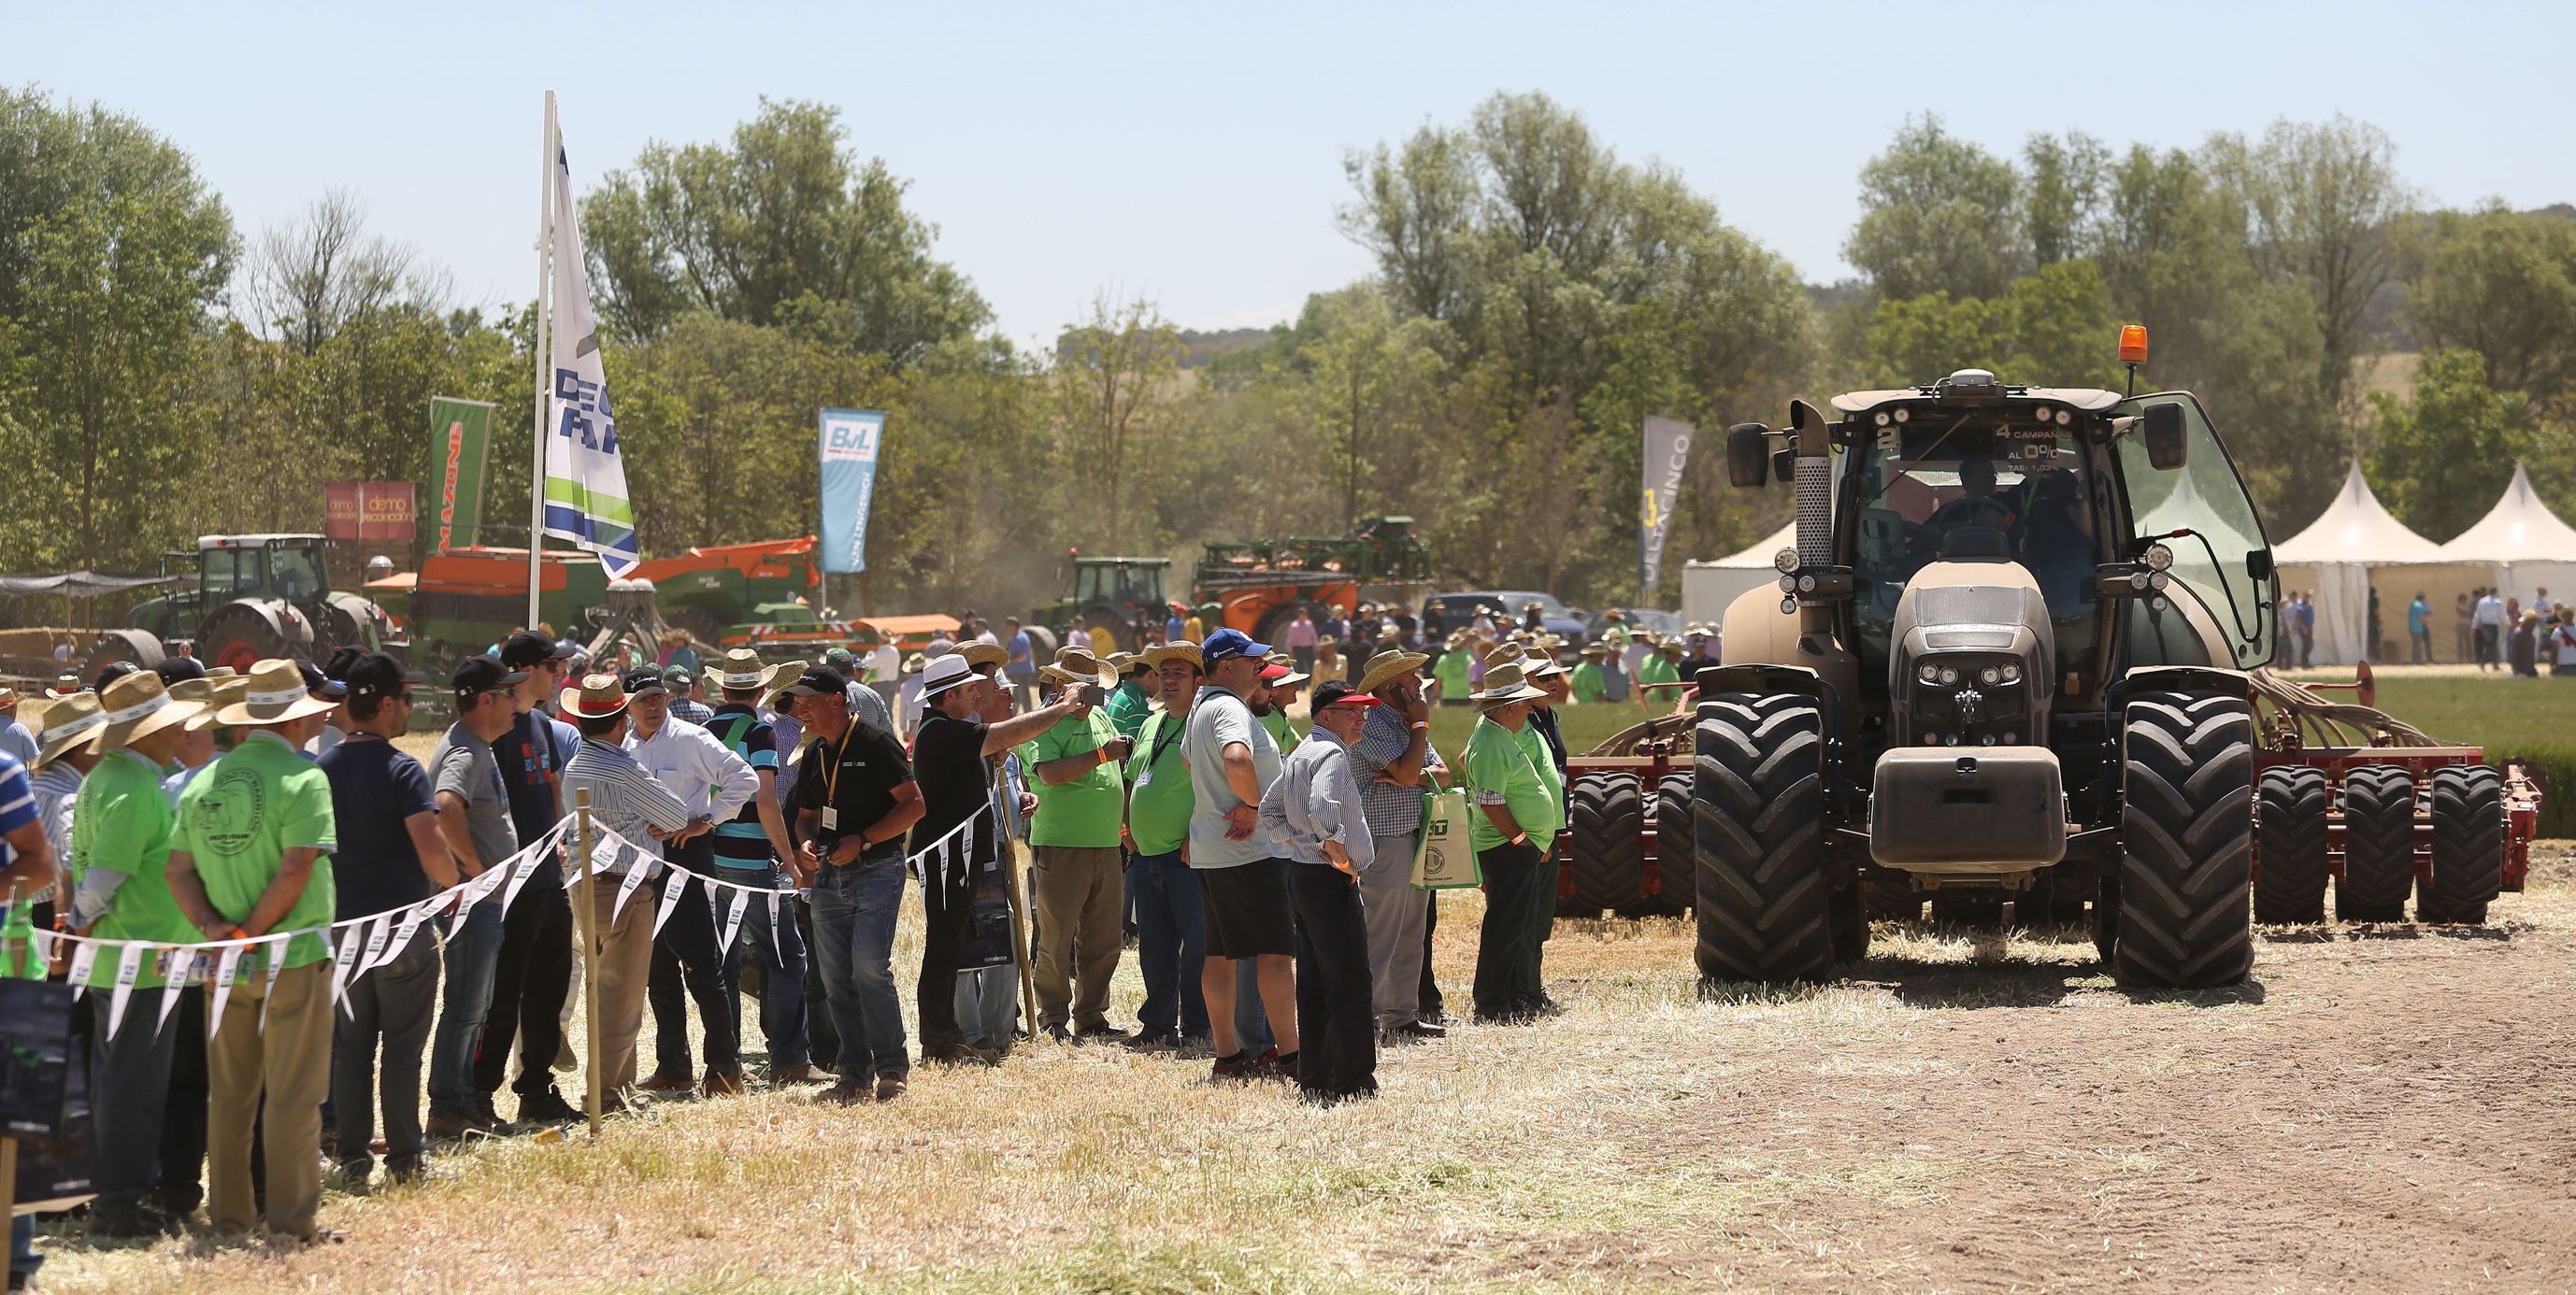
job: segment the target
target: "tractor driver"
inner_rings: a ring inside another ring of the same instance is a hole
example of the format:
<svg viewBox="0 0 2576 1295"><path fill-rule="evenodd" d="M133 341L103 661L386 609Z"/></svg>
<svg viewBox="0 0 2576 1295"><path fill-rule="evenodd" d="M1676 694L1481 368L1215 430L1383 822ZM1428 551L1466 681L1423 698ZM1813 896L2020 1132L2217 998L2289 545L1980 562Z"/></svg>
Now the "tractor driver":
<svg viewBox="0 0 2576 1295"><path fill-rule="evenodd" d="M1928 520L1927 524L1936 536L1945 537L1956 531L1968 528L1986 528L2002 533L2009 542L2020 518L2010 503L1996 494L1996 471L1993 461L1986 457L1968 457L1959 461L1958 470L1963 494L1941 505Z"/></svg>

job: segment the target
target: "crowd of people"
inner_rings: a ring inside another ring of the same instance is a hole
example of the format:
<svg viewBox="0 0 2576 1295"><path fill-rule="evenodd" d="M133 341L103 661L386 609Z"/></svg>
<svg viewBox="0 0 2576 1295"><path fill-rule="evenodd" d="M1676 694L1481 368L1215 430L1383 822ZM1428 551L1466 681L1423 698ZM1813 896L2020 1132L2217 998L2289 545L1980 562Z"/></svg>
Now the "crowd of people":
<svg viewBox="0 0 2576 1295"><path fill-rule="evenodd" d="M1560 706L1644 699L1705 641L1613 630L1568 668L1562 641L1486 615L1432 643L1401 608L1262 645L1240 631L1162 627L1132 655L1076 639L1045 657L1013 620L998 634L975 618L908 658L886 646L778 665L673 639L602 663L539 627L456 664L441 683L455 715L425 762L397 748L428 679L387 655L346 649L322 665L270 659L241 675L182 657L60 681L26 725L0 700L0 822L13 974L77 981L97 1160L84 1228L106 1238L169 1233L193 1218L290 1247L336 1238L317 1221L323 1192L419 1180L437 1144L553 1127L582 1115L559 1085L582 1064L567 1043L585 953L596 978L592 1038L605 1110L745 1092L746 1028L760 1031L768 1086L809 1086L827 1104L897 1101L923 1065L1000 1064L1027 1039L1200 1055L1217 1081L1283 1080L1320 1103L1373 1095L1379 1048L1443 1037L1448 1013L1429 958L1438 894L1413 884L1427 797L1455 783L1487 893L1471 993L1478 1019L1519 1023L1554 1013L1540 962L1553 911L1549 850L1566 817ZM601 830L642 847L603 866L584 915L559 836L578 802ZM909 1041L892 956L907 880L918 881L923 933ZM1431 746L1433 704L1480 712L1455 769ZM1110 985L1131 944L1146 990L1132 1029L1111 1019ZM443 902L514 860L526 867L501 903ZM388 939L389 914L435 910L435 937ZM736 931L711 900L745 891L779 900L739 905ZM1029 859L1027 912L1012 903L1020 844ZM746 962L759 989L756 1022L743 1018ZM21 1218L12 1273L35 1267ZM1308 686L1306 732L1288 713ZM1036 1018L1020 1017L1025 964Z"/></svg>
<svg viewBox="0 0 2576 1295"><path fill-rule="evenodd" d="M2481 586L2455 596L2453 658L2481 669L2534 678L2545 669L2553 675L2576 676L2576 607L2552 598L2545 586L2538 587L2529 605L2499 588ZM2311 592L2290 589L2278 606L2278 661L2285 667L2309 668L2314 658L2317 610ZM2409 664L2433 664L2433 608L2426 592L2417 589L2405 610ZM2374 661L2392 657L2394 652L2384 636L2380 596L2375 586L2370 590L2366 616L2367 655Z"/></svg>

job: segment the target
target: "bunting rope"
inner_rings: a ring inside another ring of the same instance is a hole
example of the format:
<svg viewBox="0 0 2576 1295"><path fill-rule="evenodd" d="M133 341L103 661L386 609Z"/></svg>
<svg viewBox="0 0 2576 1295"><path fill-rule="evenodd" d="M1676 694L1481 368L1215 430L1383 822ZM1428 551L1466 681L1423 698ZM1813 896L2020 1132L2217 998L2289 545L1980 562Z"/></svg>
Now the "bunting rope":
<svg viewBox="0 0 2576 1295"><path fill-rule="evenodd" d="M567 817L522 849L476 876L419 901L373 914L243 939L177 942L91 936L45 930L30 931L31 952L48 965L63 947L72 950L66 977L75 997L92 988L101 950L115 949L107 1026L110 1035L120 1030L149 958L161 988L155 1028L164 1027L182 992L191 985L210 984L214 994L207 1016L210 1037L220 1025L224 1005L245 972L264 963L267 983L274 985L287 944L303 936L321 940L332 967L331 994L337 1011L352 1013L347 987L406 952L423 924L452 905L459 921L505 883L500 906L507 912L528 879L552 852L571 853L564 838L576 828L576 817ZM711 918L718 920L721 949L729 949L753 895L769 897L774 946L788 898L801 888L755 886L688 871L594 822L589 876L620 875L611 920L657 870L663 875L653 929L657 936L692 881L706 885ZM908 875L927 883L934 871L943 887L972 864L978 823L992 808L988 805L904 861ZM14 916L12 904L0 900L0 928ZM716 909L716 889L730 891L721 914ZM579 881L576 871L562 882L567 889Z"/></svg>

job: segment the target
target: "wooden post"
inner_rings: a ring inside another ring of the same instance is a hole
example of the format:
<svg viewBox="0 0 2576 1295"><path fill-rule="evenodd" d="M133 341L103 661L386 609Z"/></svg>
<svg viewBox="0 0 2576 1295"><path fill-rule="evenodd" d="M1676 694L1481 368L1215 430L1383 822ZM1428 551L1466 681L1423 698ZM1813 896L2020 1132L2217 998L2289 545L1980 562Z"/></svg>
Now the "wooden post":
<svg viewBox="0 0 2576 1295"><path fill-rule="evenodd" d="M576 788L576 833L578 845L576 918L582 941L587 1054L585 1108L589 1132L595 1140L599 1132L603 1104L596 898L596 882L591 861L594 847L590 788Z"/></svg>
<svg viewBox="0 0 2576 1295"><path fill-rule="evenodd" d="M1022 920L1022 895L1015 842L1010 836L997 834L997 848L1006 871L1006 892L1009 904L1013 953L1018 969L1024 1015L1022 1024L1034 1041L1038 1034L1038 1020L1032 971L1029 954L1029 937Z"/></svg>

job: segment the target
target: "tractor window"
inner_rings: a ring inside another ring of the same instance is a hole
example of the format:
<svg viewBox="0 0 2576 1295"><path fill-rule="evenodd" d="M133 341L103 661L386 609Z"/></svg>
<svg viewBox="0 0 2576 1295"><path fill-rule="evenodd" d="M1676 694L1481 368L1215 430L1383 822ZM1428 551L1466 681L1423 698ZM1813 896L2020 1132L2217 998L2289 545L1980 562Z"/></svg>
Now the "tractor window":
<svg viewBox="0 0 2576 1295"><path fill-rule="evenodd" d="M1161 572L1158 567L1121 568L1117 597L1119 601L1158 607L1162 606Z"/></svg>
<svg viewBox="0 0 2576 1295"><path fill-rule="evenodd" d="M1852 559L1855 578L1854 617L1862 655L1883 666L1892 623L1905 585L1921 567L1941 559L2008 558L2028 570L2041 590L2054 625L2055 652L2059 660L2079 659L2095 642L2097 602L2092 577L2098 559L2093 510L2087 506L2086 462L2070 431L2053 426L1973 425L1927 420L1883 435L1876 443L1853 451L1842 498L1858 510Z"/></svg>
<svg viewBox="0 0 2576 1295"><path fill-rule="evenodd" d="M2149 404L2179 403L2185 418L2186 463L2169 473L2153 468L2142 434L2127 435L2117 441L2120 472L2135 535L2147 538L2187 529L2190 534L2163 540L2175 555L2170 574L2190 591L2223 633L2239 668L2250 668L2270 659L2274 629L2272 580L2256 580L2246 567L2249 555L2269 552L2261 522L2232 461L2198 402L2187 393L2163 393L2126 400L2112 411L2115 416L2137 415Z"/></svg>
<svg viewBox="0 0 2576 1295"><path fill-rule="evenodd" d="M257 594L265 584L266 564L264 551L254 549L209 549L200 551L202 583L211 605L216 602Z"/></svg>
<svg viewBox="0 0 2576 1295"><path fill-rule="evenodd" d="M320 598L328 589L323 569L321 550L311 548L275 548L268 551L271 580L276 594L292 601L307 601Z"/></svg>
<svg viewBox="0 0 2576 1295"><path fill-rule="evenodd" d="M1101 599L1102 567L1086 565L1077 568L1075 592L1075 601L1088 604Z"/></svg>

